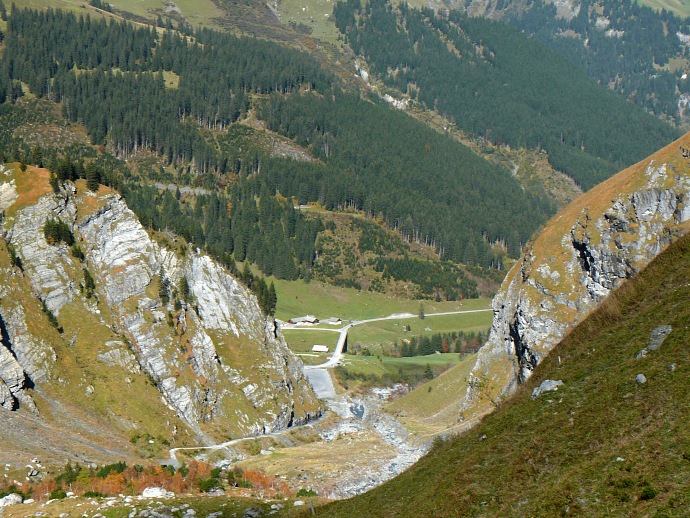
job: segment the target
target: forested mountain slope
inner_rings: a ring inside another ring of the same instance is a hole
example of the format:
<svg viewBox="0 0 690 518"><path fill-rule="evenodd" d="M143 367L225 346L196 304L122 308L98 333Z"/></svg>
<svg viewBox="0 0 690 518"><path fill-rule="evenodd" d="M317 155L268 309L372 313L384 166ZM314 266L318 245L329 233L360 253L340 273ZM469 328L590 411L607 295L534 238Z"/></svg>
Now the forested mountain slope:
<svg viewBox="0 0 690 518"><path fill-rule="evenodd" d="M6 117L17 121L16 102L24 93L57 103L66 119L86 127L92 145L56 150L25 141L9 127L4 131L5 156L58 170L62 158L72 163L62 171L60 179L86 177L86 166L92 163L92 174L121 190L146 226L171 231L206 249L233 269L236 261L250 260L266 274L288 279L313 278L318 236L324 234L323 218L294 209L307 203L329 211L356 211L397 231L403 240L430 246L442 259L501 269L506 255L516 258L524 242L555 209L540 189L523 189L503 165L490 164L462 145L378 101L378 93L359 91L356 82L342 80L312 56L286 46L178 23L157 20L157 28L51 10L39 12L15 8L7 23L0 91L4 92ZM589 82L566 61L503 26L452 14L450 19L402 7L392 10L381 2L369 4L361 17L357 2L337 6L335 19L355 49L365 54L386 83L406 91L480 139L548 150L550 164L572 175L585 189L672 138L673 130ZM262 144L268 130L300 150L295 154L277 154ZM160 191L161 182L187 188L182 193ZM355 285L354 275L340 281Z"/></svg>
<svg viewBox="0 0 690 518"><path fill-rule="evenodd" d="M687 18L669 11L670 2L665 9L656 10L639 2L607 0L597 0L554 2L511 0L503 1L463 0L452 4L474 16L482 16L503 20L545 44L571 61L602 85L619 93L630 102L642 106L656 115L680 125L687 124L687 107L690 91L690 85L687 80L688 64L688 48L690 29ZM646 2L655 6L660 5L655 2Z"/></svg>
<svg viewBox="0 0 690 518"><path fill-rule="evenodd" d="M672 140L675 133L670 127L589 80L567 60L504 24L479 18L471 18L457 11L444 15L429 9L412 9L404 5L394 7L388 2L378 0L362 6L358 1L340 2L334 8L335 22L356 54L365 57L371 71L385 82L444 115L471 134L516 147L544 148L552 164L572 177L586 190L624 166L642 158Z"/></svg>
<svg viewBox="0 0 690 518"><path fill-rule="evenodd" d="M690 359L688 343L690 238L684 236L653 261L641 274L612 292L600 307L570 333L534 371L532 376L517 393L468 433L437 446L405 474L359 497L327 506L320 513L329 516L489 516L620 515L683 516L689 505L690 464L688 460L689 431ZM553 392L533 393L546 379L563 383Z"/></svg>
<svg viewBox="0 0 690 518"><path fill-rule="evenodd" d="M122 23L91 20L56 11L40 12L16 9L10 16L3 62L4 91L10 103L22 93L18 80L30 85L32 93L60 103L65 116L86 126L93 144L102 149L76 149L70 156L76 172L80 161L99 163L102 176L119 170L115 177L146 224L171 229L223 258L249 259L260 263L266 272L294 279L312 267L315 235L319 222L305 222L292 205L315 201L327 209L357 209L382 220L407 238L431 244L448 259L489 266L500 264L505 251L516 257L522 244L553 209L547 199L524 193L508 172L481 159L465 147L383 104L340 91L337 80L308 55L268 43L201 29L185 36L173 31L135 28ZM130 175L115 161L107 160L107 153L130 160L143 152L155 152L162 160L161 171L179 183L189 182L210 190L210 200L184 206L173 196L126 186ZM269 155L258 148L238 148L233 137L236 123L251 108L267 126L304 146L316 160L307 161ZM14 134L7 134L7 153L35 161L35 155ZM40 150L41 159L54 169L59 166L55 151ZM261 264L266 250L276 250L276 260Z"/></svg>

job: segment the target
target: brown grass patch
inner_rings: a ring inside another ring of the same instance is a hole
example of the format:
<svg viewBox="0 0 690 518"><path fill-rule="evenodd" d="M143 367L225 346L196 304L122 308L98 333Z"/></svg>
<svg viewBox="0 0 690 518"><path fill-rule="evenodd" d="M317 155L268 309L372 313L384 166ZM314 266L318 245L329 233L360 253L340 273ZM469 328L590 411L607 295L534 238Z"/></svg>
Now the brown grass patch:
<svg viewBox="0 0 690 518"><path fill-rule="evenodd" d="M23 173L19 168L19 164L12 164L15 169L14 175L18 196L17 200L8 211L8 216L12 216L18 211L30 205L36 204L40 198L52 192L49 180L50 173L47 169L30 166Z"/></svg>
<svg viewBox="0 0 690 518"><path fill-rule="evenodd" d="M659 151L637 163L618 173L604 182L596 186L561 210L544 226L545 230L540 233L536 239L533 248L535 252L535 264L542 264L544 257L557 257L560 253L560 244L562 237L570 232L572 226L582 212L586 209L593 223L612 205L612 201L622 195L631 194L647 184L646 170L650 163L657 165L668 164L676 168L677 172L688 174L688 161L681 156L679 146L686 148L690 147L690 132Z"/></svg>
<svg viewBox="0 0 690 518"><path fill-rule="evenodd" d="M94 193L95 196L88 195L88 190L86 186L86 180L80 179L75 182L77 192L80 197L79 204L79 210L80 216L86 216L94 213L104 205L106 197L115 192L112 188L100 184L98 191Z"/></svg>

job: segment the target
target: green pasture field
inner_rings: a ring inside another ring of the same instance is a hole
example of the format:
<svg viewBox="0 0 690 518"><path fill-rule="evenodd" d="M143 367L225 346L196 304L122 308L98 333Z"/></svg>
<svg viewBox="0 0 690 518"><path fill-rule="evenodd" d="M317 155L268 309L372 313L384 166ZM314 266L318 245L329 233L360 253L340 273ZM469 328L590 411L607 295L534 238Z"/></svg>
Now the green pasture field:
<svg viewBox="0 0 690 518"><path fill-rule="evenodd" d="M454 365L460 362L460 354L448 353L446 354L434 354L430 355L400 358L381 356L363 356L345 355L342 363L344 368L352 373L356 373L379 376L386 373L396 373L400 370L407 374L421 374L425 369L428 364L432 369L436 367L445 367L449 365Z"/></svg>
<svg viewBox="0 0 690 518"><path fill-rule="evenodd" d="M491 301L487 298L467 299L459 301L441 302L399 299L379 293L362 291L350 288L342 288L314 282L274 280L278 298L276 316L280 320L286 321L293 317L311 314L321 319L335 316L345 320L361 320L384 317L395 313L411 313L417 315L422 304L426 313L469 310L490 308Z"/></svg>
<svg viewBox="0 0 690 518"><path fill-rule="evenodd" d="M332 353L340 335L338 332L331 332L315 329L285 329L283 334L290 348L294 352L311 352L313 345L327 345Z"/></svg>
<svg viewBox="0 0 690 518"><path fill-rule="evenodd" d="M362 348L367 347L373 354L380 354L384 349L392 347L396 339L399 345L406 339L410 339L422 335L428 336L438 333L447 333L461 331L467 332L476 331L487 331L491 324L493 314L490 310L486 312L451 315L428 316L424 319L414 318L395 320L387 320L368 323L353 327L348 334L348 346L350 351L354 351L358 343ZM405 331L409 324L410 331Z"/></svg>

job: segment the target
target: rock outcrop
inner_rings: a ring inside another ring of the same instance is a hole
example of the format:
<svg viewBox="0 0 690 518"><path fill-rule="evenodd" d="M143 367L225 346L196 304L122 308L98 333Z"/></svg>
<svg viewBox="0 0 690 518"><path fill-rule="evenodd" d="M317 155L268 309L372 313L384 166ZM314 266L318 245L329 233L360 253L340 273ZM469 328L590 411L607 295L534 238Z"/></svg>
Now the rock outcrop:
<svg viewBox="0 0 690 518"><path fill-rule="evenodd" d="M529 378L534 369L562 338L612 291L641 270L674 240L686 231L690 217L690 161L682 156L679 145L687 147L690 139L687 135L682 139L608 180L577 199L553 218L526 249L523 257L509 273L493 302L494 317L488 341L481 349L470 378L463 406L463 411L481 413L491 409L498 400L513 392L518 385Z"/></svg>
<svg viewBox="0 0 690 518"><path fill-rule="evenodd" d="M162 246L145 230L120 196L106 190L97 195L68 182L57 195L49 191L17 208L16 172L0 175L0 211L16 210L4 220L5 266L0 265L0 342L0 406L7 409L33 406L29 393L31 388L56 383L64 388L75 384L90 402L101 397L113 399L114 394L100 396L104 390L127 391L139 375L157 389L160 400L147 403L172 410L200 439L223 429L247 435L277 430L319 414L319 403L303 377L301 362L290 352L272 320L263 314L254 295L211 258L187 245ZM42 229L49 218L68 224L80 252L62 243L48 243ZM108 408L117 423L131 423L134 417L122 416ZM95 281L95 293L90 293L84 285L87 274ZM42 170L30 170L23 174L34 174L46 181ZM20 259L20 266L9 260L10 250Z"/></svg>

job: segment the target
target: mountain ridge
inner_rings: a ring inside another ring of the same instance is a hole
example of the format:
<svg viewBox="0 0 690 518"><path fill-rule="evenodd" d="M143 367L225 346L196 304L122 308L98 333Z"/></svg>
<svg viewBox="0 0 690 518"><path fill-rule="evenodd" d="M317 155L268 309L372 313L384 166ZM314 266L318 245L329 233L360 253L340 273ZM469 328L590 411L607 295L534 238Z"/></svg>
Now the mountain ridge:
<svg viewBox="0 0 690 518"><path fill-rule="evenodd" d="M30 395L38 387L51 387L52 397L76 399L124 434L148 431L172 441L207 441L234 435L254 435L302 423L320 414L320 406L308 385L302 382L301 362L290 352L273 322L260 310L256 297L209 257L184 246L181 254L154 242L120 197L105 187L100 195L86 190L84 181L65 183L57 194L52 192L46 170L32 168L22 171L18 166L3 169L2 199L13 203L4 205L2 288L0 303L3 326L0 392L4 408L42 414ZM58 221L72 236L73 244L48 240L43 231L49 221ZM142 404L117 397L141 384L149 386L142 394ZM136 424L139 412L148 416L147 430Z"/></svg>
<svg viewBox="0 0 690 518"><path fill-rule="evenodd" d="M690 198L690 166L681 149L690 145L690 133L678 140L635 165L622 171L578 198L552 218L527 246L523 258L512 267L493 302L494 320L488 342L480 351L470 379L463 407L470 415L478 408L481 414L516 389L518 382L524 382L538 364L561 339L614 289L640 271L667 246L690 228L688 205Z"/></svg>

